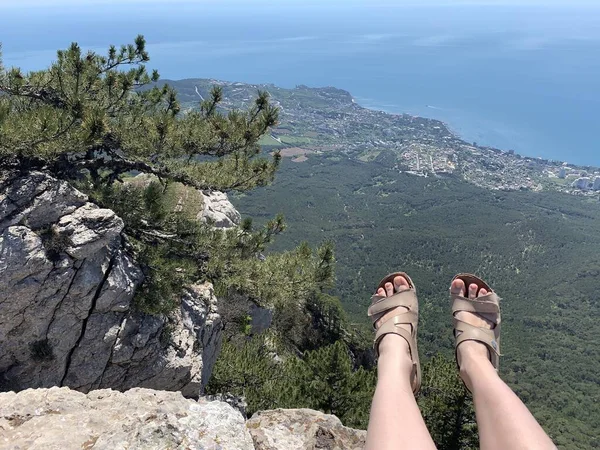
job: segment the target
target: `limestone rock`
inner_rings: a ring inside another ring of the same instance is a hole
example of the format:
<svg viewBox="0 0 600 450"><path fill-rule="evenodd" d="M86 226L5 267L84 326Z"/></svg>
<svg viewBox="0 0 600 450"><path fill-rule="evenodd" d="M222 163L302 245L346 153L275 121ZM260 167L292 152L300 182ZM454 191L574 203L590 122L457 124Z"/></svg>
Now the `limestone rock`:
<svg viewBox="0 0 600 450"><path fill-rule="evenodd" d="M258 412L246 423L248 429L252 437L256 450L296 449L303 450L323 449L332 450L356 450L363 449L366 441L366 432L349 428L343 426L338 418L334 416L307 409L298 409L288 410L278 409L270 411Z"/></svg>
<svg viewBox="0 0 600 450"><path fill-rule="evenodd" d="M203 399L196 401L184 398L180 393L136 388L123 393L108 389L93 391L87 394L65 388L54 387L49 389L30 389L15 393L0 393L0 450L32 449L55 450L85 449L104 450L200 449L215 450L306 450L321 449L358 450L364 447L367 432L344 427L336 417L307 409L266 411L255 414L251 420L245 421L240 412L225 402Z"/></svg>
<svg viewBox="0 0 600 450"><path fill-rule="evenodd" d="M140 386L165 390L180 390L187 396L197 397L209 377L219 349L222 327L212 286L208 284L188 287L183 295L180 310L169 320L132 311L131 303L142 276L140 269L123 248L122 239L123 222L114 212L89 203L86 196L67 184L41 172L25 175L4 174L0 182L0 357L0 390L19 390L31 387L69 386L84 392L105 387L122 390Z"/></svg>
<svg viewBox="0 0 600 450"><path fill-rule="evenodd" d="M228 199L227 194L218 191L214 191L209 194L204 194L204 207L202 212L198 214L198 220L207 221L218 228L230 228L239 224L241 219L241 215L235 208Z"/></svg>
<svg viewBox="0 0 600 450"><path fill-rule="evenodd" d="M105 371L102 387L118 386L120 390L139 386L155 389L177 390L187 397L198 397L209 379L221 346L221 320L217 312L217 302L211 283L189 286L183 295L180 310L176 311L172 320L167 323L162 319L144 314L132 314L126 317L115 342L111 363ZM165 337L164 333L168 333L169 345L165 347L163 343Z"/></svg>
<svg viewBox="0 0 600 450"><path fill-rule="evenodd" d="M209 223L217 228L231 228L239 225L241 218L240 214L229 200L227 194L219 191L213 191L209 193L200 191L192 187L188 187L178 183L172 183L169 188L171 193L176 199L175 211L186 211L193 214L198 220ZM158 179L153 175L141 174L125 182L140 187L145 187L153 181Z"/></svg>
<svg viewBox="0 0 600 450"><path fill-rule="evenodd" d="M56 180L41 172L34 172L25 177L6 174L0 181L0 233L8 226L26 221L28 226L33 229L38 229L49 223L54 223L61 217L71 213L87 202L87 196L69 186L66 182Z"/></svg>
<svg viewBox="0 0 600 450"><path fill-rule="evenodd" d="M246 419L247 417L247 408L248 406L244 398L230 393L223 393L219 394L207 395L202 398L208 401L219 401L224 402L228 404L236 410Z"/></svg>
<svg viewBox="0 0 600 450"><path fill-rule="evenodd" d="M96 450L207 449L227 449L252 450L254 446L241 414L226 403L188 400L178 393L143 389L133 389L124 393L108 390L99 390L86 394L63 388L28 390L16 394L12 392L0 394L0 449L19 449L70 450L92 449Z"/></svg>

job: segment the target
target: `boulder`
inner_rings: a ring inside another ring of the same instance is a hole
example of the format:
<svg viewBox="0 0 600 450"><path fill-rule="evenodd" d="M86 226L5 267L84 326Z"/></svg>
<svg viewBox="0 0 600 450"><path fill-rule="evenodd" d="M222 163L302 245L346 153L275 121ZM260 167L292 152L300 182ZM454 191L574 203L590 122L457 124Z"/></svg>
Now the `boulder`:
<svg viewBox="0 0 600 450"><path fill-rule="evenodd" d="M295 449L304 450L322 449L333 450L363 450L366 440L366 432L345 427L337 417L308 409L296 409L288 410L279 409L257 413L245 424L253 439L255 450Z"/></svg>
<svg viewBox="0 0 600 450"><path fill-rule="evenodd" d="M0 449L80 450L85 449L103 450L202 449L223 449L250 450L254 448L251 438L241 414L226 403L217 401L196 401L184 398L180 393L135 388L124 393L111 390L98 390L85 394L68 389L55 387L50 389L30 389L17 393L0 393Z"/></svg>
<svg viewBox="0 0 600 450"><path fill-rule="evenodd" d="M198 214L197 219L210 223L217 228L230 228L236 226L240 223L241 217L240 213L235 208L228 199L227 194L218 191L214 191L210 193L204 193L204 206L202 211Z"/></svg>

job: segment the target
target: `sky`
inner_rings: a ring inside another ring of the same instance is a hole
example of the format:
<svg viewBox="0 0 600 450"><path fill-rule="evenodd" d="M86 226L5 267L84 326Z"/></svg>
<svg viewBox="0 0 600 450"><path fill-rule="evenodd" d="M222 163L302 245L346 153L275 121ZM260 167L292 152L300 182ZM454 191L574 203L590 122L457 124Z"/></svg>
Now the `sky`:
<svg viewBox="0 0 600 450"><path fill-rule="evenodd" d="M5 60L12 54L36 51L50 51L67 46L73 40L88 48L96 49L110 43L130 41L135 33L143 33L150 44L165 44L174 42L206 40L224 42L232 41L232 29L248 29L254 21L260 30L249 32L243 38L244 47L248 52L252 49L251 43L262 39L299 38L308 34L325 35L336 29L355 34L358 27L371 38L380 29L397 27L400 33L415 33L419 35L419 45L437 45L458 44L464 34L519 31L519 36L513 40L525 49L539 48L558 39L599 39L600 29L596 12L589 13L590 4L600 9L600 0L440 0L0 0L0 40L4 45ZM519 4L502 11L493 6ZM216 26L226 19L227 26ZM413 12L418 10L422 11L417 18ZM459 6L465 4L479 5L474 7ZM106 26L107 20L111 22L111 27Z"/></svg>
<svg viewBox="0 0 600 450"><path fill-rule="evenodd" d="M566 6L570 7L581 6L595 6L600 7L598 0L283 0L253 0L251 5L269 5L279 7L286 5L337 5L360 4L372 6L424 6L428 5L437 6L453 6L465 4L472 5L513 5L526 6L530 5L549 6ZM32 7L85 6L91 6L101 4L113 4L117 5L132 4L146 4L150 3L163 4L175 4L179 3L225 5L249 5L249 0L124 0L54 0L50 2L46 0L0 0L0 8L20 9Z"/></svg>

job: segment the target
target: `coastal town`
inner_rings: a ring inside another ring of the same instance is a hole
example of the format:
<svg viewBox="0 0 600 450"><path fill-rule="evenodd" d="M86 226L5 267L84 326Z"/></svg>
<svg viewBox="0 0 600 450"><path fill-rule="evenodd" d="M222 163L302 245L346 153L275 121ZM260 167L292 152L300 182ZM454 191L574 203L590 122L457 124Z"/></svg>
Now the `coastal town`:
<svg viewBox="0 0 600 450"><path fill-rule="evenodd" d="M222 86L224 99L222 106L224 110L249 107L258 90L268 91L274 104L280 108L280 125L260 141L266 151L281 151L282 155L299 164L314 155L327 153L342 155L360 161L380 161L399 171L422 177L436 177L459 176L467 181L484 188L504 191L527 190L535 191L552 190L571 194L591 197L600 195L600 168L573 165L565 162L522 156L511 150L502 150L467 142L453 134L442 121L403 114L391 114L362 107L353 98L349 92L331 87L317 88L298 86L293 89L280 88L273 85L253 85L202 79L173 82L184 104L190 109L209 93L211 86Z"/></svg>

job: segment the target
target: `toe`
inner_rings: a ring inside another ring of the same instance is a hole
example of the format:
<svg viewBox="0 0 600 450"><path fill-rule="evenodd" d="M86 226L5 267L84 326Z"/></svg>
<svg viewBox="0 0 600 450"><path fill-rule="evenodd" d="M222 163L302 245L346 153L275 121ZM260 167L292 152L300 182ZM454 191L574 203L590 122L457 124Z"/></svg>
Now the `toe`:
<svg viewBox="0 0 600 450"><path fill-rule="evenodd" d="M488 292L485 288L481 288L478 294L478 297L484 296L488 294Z"/></svg>
<svg viewBox="0 0 600 450"><path fill-rule="evenodd" d="M376 295L382 297L386 297L386 292L383 288L379 288L376 293Z"/></svg>
<svg viewBox="0 0 600 450"><path fill-rule="evenodd" d="M407 279L402 276L396 276L393 281L395 290L397 292L399 292L411 287L410 286L408 282Z"/></svg>
<svg viewBox="0 0 600 450"><path fill-rule="evenodd" d="M460 279L457 279L452 282L451 289L451 293L460 295L464 296L465 294L465 285L464 281Z"/></svg>
<svg viewBox="0 0 600 450"><path fill-rule="evenodd" d="M473 299L477 297L477 293L478 287L475 283L471 283L469 287L469 298Z"/></svg>
<svg viewBox="0 0 600 450"><path fill-rule="evenodd" d="M387 294L388 297L393 295L394 291L394 287L393 287L392 283L388 282L386 283L385 284L385 290Z"/></svg>

